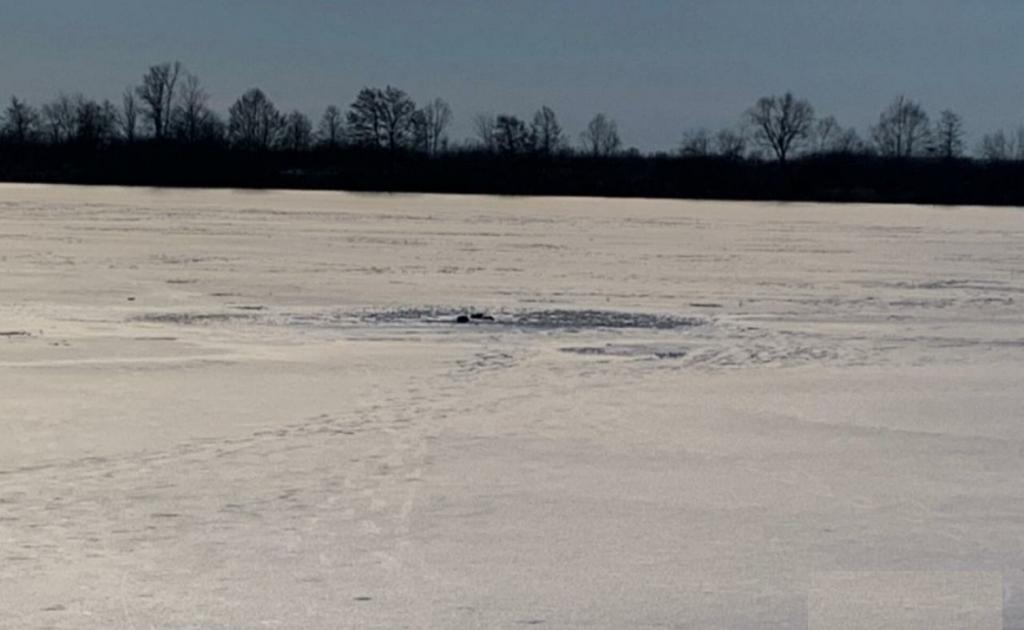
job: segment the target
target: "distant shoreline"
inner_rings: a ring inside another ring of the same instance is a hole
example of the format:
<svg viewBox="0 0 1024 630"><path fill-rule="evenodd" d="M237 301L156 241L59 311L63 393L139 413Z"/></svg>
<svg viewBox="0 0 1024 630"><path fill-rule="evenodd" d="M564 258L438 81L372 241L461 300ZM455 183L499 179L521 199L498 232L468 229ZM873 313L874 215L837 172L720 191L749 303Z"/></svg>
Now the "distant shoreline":
<svg viewBox="0 0 1024 630"><path fill-rule="evenodd" d="M0 182L21 183L145 186L156 187L324 190L395 193L482 194L513 196L577 196L754 201L1004 206L1024 206L1024 163L932 158L893 159L874 156L837 154L797 158L785 164L755 160L706 157L623 155L596 157L576 154L503 156L484 151L464 150L429 156L413 152L394 152L353 148L255 152L218 148L187 148L143 143L98 149L69 147L4 147L0 154Z"/></svg>

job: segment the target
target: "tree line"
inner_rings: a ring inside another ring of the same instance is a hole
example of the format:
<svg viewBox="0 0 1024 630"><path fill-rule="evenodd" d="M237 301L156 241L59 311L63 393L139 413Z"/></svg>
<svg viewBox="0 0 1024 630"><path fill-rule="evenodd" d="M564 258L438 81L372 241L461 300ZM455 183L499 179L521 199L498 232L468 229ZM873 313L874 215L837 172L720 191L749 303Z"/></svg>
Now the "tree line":
<svg viewBox="0 0 1024 630"><path fill-rule="evenodd" d="M420 104L396 86L363 88L345 108L329 104L316 121L299 111L282 111L259 87L246 91L223 113L213 110L206 86L177 61L150 66L137 84L127 87L118 102L97 101L80 94L62 94L37 106L14 96L0 112L0 180L188 185L276 186L533 194L593 194L740 198L999 203L1024 203L1024 187L1014 165L1024 164L1024 128L987 134L968 156L964 118L947 108L933 119L920 103L900 95L885 107L865 135L827 115L819 116L809 101L789 93L758 98L733 125L716 131L701 128L685 131L676 151L643 154L624 145L615 119L598 112L575 138L565 132L554 109L543 105L525 119L509 113L479 113L471 119L472 137L460 142L452 140L453 109L440 97Z"/></svg>
<svg viewBox="0 0 1024 630"><path fill-rule="evenodd" d="M761 97L746 113L737 128L726 128L713 134L704 129L691 130L685 134L681 147L682 154L689 156L715 155L732 158L769 159L785 162L795 156L805 157L835 154L873 156L888 158L930 158L957 159L966 157L965 125L962 116L949 109L943 109L933 121L921 103L900 95L885 107L865 138L854 128L843 127L834 116L816 117L814 107L807 101L787 93L780 96ZM1001 130L983 136L974 153L977 158L993 161L1024 161L1024 126L1009 135Z"/></svg>
<svg viewBox="0 0 1024 630"><path fill-rule="evenodd" d="M437 97L421 107L404 91L394 86L363 88L344 113L337 105L328 105L316 125L301 111L282 112L260 88L249 89L232 104L224 117L209 106L210 95L197 77L175 62L150 66L139 84L126 88L119 103L97 101L80 94L62 94L37 108L14 95L0 116L0 138L6 145L59 144L99 147L120 143L150 142L189 145L221 145L237 149L303 151L318 147L338 148L343 146L419 152L435 155L453 148L448 134L454 117L449 103ZM545 105L538 110L529 124L510 114L494 115L479 114L475 120L476 137L470 145L501 153L533 153L554 154L571 148L554 111ZM597 114L580 136L580 150L596 155L611 155L621 148L616 123L603 114Z"/></svg>

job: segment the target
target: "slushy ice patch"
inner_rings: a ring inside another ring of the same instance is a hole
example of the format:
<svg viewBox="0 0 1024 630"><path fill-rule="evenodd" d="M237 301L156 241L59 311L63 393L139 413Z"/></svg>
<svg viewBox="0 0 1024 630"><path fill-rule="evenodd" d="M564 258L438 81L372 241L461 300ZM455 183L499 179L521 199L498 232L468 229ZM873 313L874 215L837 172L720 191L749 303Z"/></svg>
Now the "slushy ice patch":
<svg viewBox="0 0 1024 630"><path fill-rule="evenodd" d="M595 310L572 310L568 309L488 311L474 308L440 307L411 307L357 312L337 311L303 312L271 312L262 306L231 306L229 312L167 313L151 313L132 318L142 322L184 325L209 325L233 322L272 326L337 327L364 325L432 325L441 326L452 325L547 330L639 329L662 330L683 329L705 324L705 319L661 314Z"/></svg>
<svg viewBox="0 0 1024 630"><path fill-rule="evenodd" d="M704 324L705 319L659 314L596 310L548 309L550 310L488 312L470 308L428 307L424 308L405 308L365 313L363 320L373 323L400 324L427 323L433 324L474 323L490 326L504 326L535 329L659 329L663 330L686 328ZM477 317L478 312L484 316Z"/></svg>

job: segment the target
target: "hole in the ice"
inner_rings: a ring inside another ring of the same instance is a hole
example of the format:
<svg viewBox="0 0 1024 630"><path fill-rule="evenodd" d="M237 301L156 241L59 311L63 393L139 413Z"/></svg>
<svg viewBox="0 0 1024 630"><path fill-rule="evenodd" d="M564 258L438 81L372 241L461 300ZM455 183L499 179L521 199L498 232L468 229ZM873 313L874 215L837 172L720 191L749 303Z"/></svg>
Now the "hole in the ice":
<svg viewBox="0 0 1024 630"><path fill-rule="evenodd" d="M506 326L536 329L593 329L600 328L623 329L674 329L690 327L705 323L698 318L659 314L585 309L581 310L553 309L529 311L510 311L492 312L469 308L438 307L434 308L406 308L366 313L363 320L373 323L395 324L404 323L471 324L485 326Z"/></svg>

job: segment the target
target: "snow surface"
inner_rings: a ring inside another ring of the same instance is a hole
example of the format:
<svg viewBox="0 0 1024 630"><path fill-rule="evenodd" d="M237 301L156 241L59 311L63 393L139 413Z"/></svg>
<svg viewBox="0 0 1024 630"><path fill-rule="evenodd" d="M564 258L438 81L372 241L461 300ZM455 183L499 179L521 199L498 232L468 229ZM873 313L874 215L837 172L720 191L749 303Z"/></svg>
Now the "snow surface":
<svg viewBox="0 0 1024 630"><path fill-rule="evenodd" d="M1002 586L1005 628L1024 628L1024 215L1017 209L171 190L0 185L0 629L483 628L804 628L823 620L859 618L832 608L908 590L883 604L908 620L993 628L992 588ZM455 325L455 316L476 312L496 318Z"/></svg>

